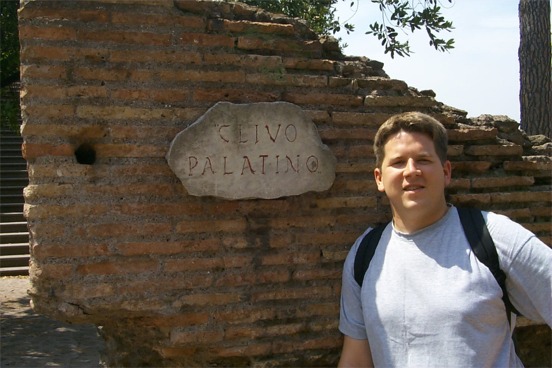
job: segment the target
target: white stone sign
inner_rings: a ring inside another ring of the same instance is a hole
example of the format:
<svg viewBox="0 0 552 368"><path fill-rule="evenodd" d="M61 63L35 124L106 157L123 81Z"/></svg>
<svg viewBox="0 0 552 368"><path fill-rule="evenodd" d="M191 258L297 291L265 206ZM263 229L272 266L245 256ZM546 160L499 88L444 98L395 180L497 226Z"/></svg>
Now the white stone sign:
<svg viewBox="0 0 552 368"><path fill-rule="evenodd" d="M229 199L263 198L268 199L301 194L310 191L324 191L330 188L335 178L336 159L327 146L322 144L316 126L298 106L284 102L244 104L234 104L226 102L219 102L211 108L201 117L175 137L166 156L169 165L191 195L200 196L214 196Z"/></svg>

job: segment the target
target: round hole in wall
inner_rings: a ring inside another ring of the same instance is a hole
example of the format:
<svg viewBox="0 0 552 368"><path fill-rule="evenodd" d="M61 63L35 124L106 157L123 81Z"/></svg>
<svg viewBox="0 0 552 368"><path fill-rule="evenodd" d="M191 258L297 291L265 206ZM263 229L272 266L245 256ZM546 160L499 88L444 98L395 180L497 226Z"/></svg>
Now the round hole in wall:
<svg viewBox="0 0 552 368"><path fill-rule="evenodd" d="M79 164L91 165L95 163L96 157L96 153L94 149L91 144L86 143L82 143L75 151L75 155L76 159Z"/></svg>

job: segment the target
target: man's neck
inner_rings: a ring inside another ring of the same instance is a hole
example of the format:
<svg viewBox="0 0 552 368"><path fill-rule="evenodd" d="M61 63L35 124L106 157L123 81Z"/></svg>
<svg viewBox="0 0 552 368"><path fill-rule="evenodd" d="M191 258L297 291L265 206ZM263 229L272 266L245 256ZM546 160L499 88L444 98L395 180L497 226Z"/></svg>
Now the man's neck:
<svg viewBox="0 0 552 368"><path fill-rule="evenodd" d="M406 213L398 213L397 211L393 211L393 225L397 231L407 234L411 234L427 227L437 222L447 214L449 207L445 202L445 205L436 210L422 212L413 210L402 211Z"/></svg>

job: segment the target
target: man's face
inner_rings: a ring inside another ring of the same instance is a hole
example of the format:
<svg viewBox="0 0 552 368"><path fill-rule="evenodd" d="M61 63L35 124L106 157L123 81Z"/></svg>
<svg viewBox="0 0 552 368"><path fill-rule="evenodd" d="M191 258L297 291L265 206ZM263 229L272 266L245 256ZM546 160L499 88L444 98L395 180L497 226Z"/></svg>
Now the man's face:
<svg viewBox="0 0 552 368"><path fill-rule="evenodd" d="M374 170L378 191L386 193L396 215L400 217L407 214L406 210L415 210L417 216L441 216L446 206L444 191L445 187L449 185L451 178L451 165L449 161L442 163L436 153L434 144L430 137L420 133L409 133L401 131L389 138L384 147L384 157L381 167Z"/></svg>

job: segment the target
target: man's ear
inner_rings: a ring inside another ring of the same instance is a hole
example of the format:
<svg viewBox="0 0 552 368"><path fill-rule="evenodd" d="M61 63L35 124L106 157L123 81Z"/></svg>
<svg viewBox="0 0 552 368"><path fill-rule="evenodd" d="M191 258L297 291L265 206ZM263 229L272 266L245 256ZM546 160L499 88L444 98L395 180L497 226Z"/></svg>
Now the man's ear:
<svg viewBox="0 0 552 368"><path fill-rule="evenodd" d="M375 168L374 171L374 176L377 186L378 191L383 192L385 191L382 176L381 169L379 168Z"/></svg>
<svg viewBox="0 0 552 368"><path fill-rule="evenodd" d="M451 162L448 160L447 159L443 165L443 168L445 180L445 187L446 187L450 184L452 176L452 169Z"/></svg>

